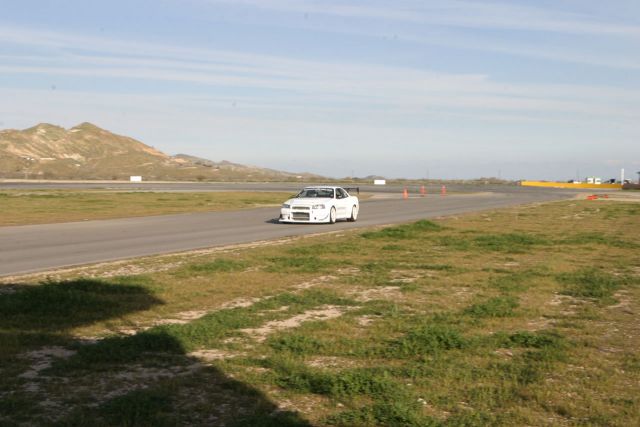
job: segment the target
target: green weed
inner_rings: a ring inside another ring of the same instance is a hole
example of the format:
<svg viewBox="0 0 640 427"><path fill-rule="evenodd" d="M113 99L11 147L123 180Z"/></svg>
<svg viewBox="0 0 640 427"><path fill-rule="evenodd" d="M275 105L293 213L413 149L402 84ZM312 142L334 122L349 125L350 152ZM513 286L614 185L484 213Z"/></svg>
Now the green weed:
<svg viewBox="0 0 640 427"><path fill-rule="evenodd" d="M100 405L98 411L106 420L110 425L129 426L165 426L174 425L171 415L173 411L170 394L166 391L153 389L154 390L139 390L131 392L123 396L117 397Z"/></svg>
<svg viewBox="0 0 640 427"><path fill-rule="evenodd" d="M539 269L534 270L529 270L512 272L508 270L506 271L494 271L502 274L492 277L489 281L489 285L493 288L497 289L504 293L517 292L523 292L529 289L532 284L533 279L540 277L545 276L547 273Z"/></svg>
<svg viewBox="0 0 640 427"><path fill-rule="evenodd" d="M352 242L333 242L329 243L315 244L307 246L302 246L289 249L285 252L294 256L317 257L317 256L333 254L336 255L342 255L348 253L355 253L360 251L363 249Z"/></svg>
<svg viewBox="0 0 640 427"><path fill-rule="evenodd" d="M520 347L532 348L561 347L562 345L562 340L560 335L549 332L540 332L536 333L528 331L519 331L508 336L504 343L506 347L513 347L511 346Z"/></svg>
<svg viewBox="0 0 640 427"><path fill-rule="evenodd" d="M244 270L248 266L247 262L227 259L215 259L214 261L202 263L191 264L178 272L182 275L201 274L206 274L220 272L231 272Z"/></svg>
<svg viewBox="0 0 640 427"><path fill-rule="evenodd" d="M402 400L380 401L373 404L356 409L344 411L338 414L327 417L324 421L329 425L349 427L372 427L376 426L399 427L405 427L409 426L420 427L434 427L443 425L443 423L430 417L421 414L418 401L408 401L408 399Z"/></svg>
<svg viewBox="0 0 640 427"><path fill-rule="evenodd" d="M392 227L386 227L381 230L362 233L361 236L366 239L412 239L417 238L429 232L435 232L440 231L444 228L437 224L427 220L423 220L410 224Z"/></svg>
<svg viewBox="0 0 640 427"><path fill-rule="evenodd" d="M445 421L444 425L452 427L481 427L497 425L503 425L504 423L500 421L500 417L493 413L485 411L480 411L471 409L454 414Z"/></svg>
<svg viewBox="0 0 640 427"><path fill-rule="evenodd" d="M465 237L456 236L452 235L441 236L437 241L437 244L452 250L461 251L469 251L473 249L472 240Z"/></svg>
<svg viewBox="0 0 640 427"><path fill-rule="evenodd" d="M439 271L460 271L460 268L447 264L418 264L414 265L411 265L411 268L426 270Z"/></svg>
<svg viewBox="0 0 640 427"><path fill-rule="evenodd" d="M2 416L24 416L31 409L32 403L32 396L26 396L21 393L8 393L3 395L0 401L0 425L2 422Z"/></svg>
<svg viewBox="0 0 640 427"><path fill-rule="evenodd" d="M389 358L394 357L418 356L426 354L434 354L442 351L454 349L462 349L468 345L468 340L463 337L457 329L447 325L431 324L412 329L403 337L393 341L390 344L384 351L384 355Z"/></svg>
<svg viewBox="0 0 640 427"><path fill-rule="evenodd" d="M334 263L329 260L320 258L315 256L294 256L290 257L273 257L268 260L270 264L266 269L268 272L287 273L316 273L324 270L338 263ZM345 261L340 261L340 265L344 265Z"/></svg>
<svg viewBox="0 0 640 427"><path fill-rule="evenodd" d="M570 273L565 273L557 276L559 282L564 285L563 293L575 297L592 299L602 304L611 304L617 302L613 297L614 293L622 287L630 283L630 279L625 276L617 276L603 271L596 268L586 268Z"/></svg>
<svg viewBox="0 0 640 427"><path fill-rule="evenodd" d="M401 251L405 249L403 246L392 244L387 244L389 245L385 245L380 249L387 251Z"/></svg>
<svg viewBox="0 0 640 427"><path fill-rule="evenodd" d="M298 414L288 411L283 411L279 410L266 413L260 413L248 415L241 415L233 421L231 422L230 427L309 427L313 426L307 421L300 418Z"/></svg>
<svg viewBox="0 0 640 427"><path fill-rule="evenodd" d="M489 234L476 237L473 241L476 246L482 249L500 252L515 253L521 253L526 249L530 248L537 245L545 245L549 243L547 240L540 237L528 234L518 233L505 233L501 234Z"/></svg>
<svg viewBox="0 0 640 427"><path fill-rule="evenodd" d="M591 232L587 232L583 233L579 233L565 239L560 240L558 243L570 245L583 245L596 244L609 247L624 248L638 248L640 245L634 242L626 241L616 237L604 235L603 233Z"/></svg>
<svg viewBox="0 0 640 427"><path fill-rule="evenodd" d="M274 350L278 352L287 352L299 355L308 354L316 354L322 349L323 343L311 337L297 334L292 334L273 338L269 340L268 345Z"/></svg>
<svg viewBox="0 0 640 427"><path fill-rule="evenodd" d="M640 373L640 355L636 354L626 354L624 358L623 359L623 366L626 371L637 373Z"/></svg>
<svg viewBox="0 0 640 427"><path fill-rule="evenodd" d="M277 373L276 383L281 387L299 392L313 393L338 398L352 398L358 396L365 396L375 399L384 399L392 395L400 393L398 384L394 382L385 370L380 368L368 368L348 369L337 372L328 372L309 368L297 360L280 356L269 359L265 363Z"/></svg>
<svg viewBox="0 0 640 427"><path fill-rule="evenodd" d="M514 309L518 307L518 302L516 298L509 296L493 297L484 302L472 305L464 310L464 314L477 318L508 317L514 315Z"/></svg>

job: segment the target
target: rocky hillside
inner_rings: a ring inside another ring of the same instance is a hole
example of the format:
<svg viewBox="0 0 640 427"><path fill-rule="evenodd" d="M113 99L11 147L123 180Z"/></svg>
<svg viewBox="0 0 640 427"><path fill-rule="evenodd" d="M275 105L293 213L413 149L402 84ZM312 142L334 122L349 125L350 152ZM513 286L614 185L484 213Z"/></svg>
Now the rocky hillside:
<svg viewBox="0 0 640 427"><path fill-rule="evenodd" d="M114 134L89 123L83 123L68 130L61 127L48 124L41 124L25 130L0 130L0 178L63 179L75 179L128 180L131 175L141 175L144 180L177 180L224 181L241 180L256 181L299 180L301 175L304 179L314 178L308 174L296 174L231 163L226 161L216 162L187 155L170 156L131 138Z"/></svg>

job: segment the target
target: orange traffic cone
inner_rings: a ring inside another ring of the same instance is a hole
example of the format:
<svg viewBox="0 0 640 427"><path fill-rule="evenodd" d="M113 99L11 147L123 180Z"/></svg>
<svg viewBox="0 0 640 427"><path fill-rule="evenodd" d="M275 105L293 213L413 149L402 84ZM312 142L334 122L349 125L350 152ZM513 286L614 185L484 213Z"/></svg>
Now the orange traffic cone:
<svg viewBox="0 0 640 427"><path fill-rule="evenodd" d="M426 194L426 190L424 185L422 185L420 189L421 196L424 197Z"/></svg>
<svg viewBox="0 0 640 427"><path fill-rule="evenodd" d="M446 186L444 185L442 185L441 190L441 196L446 196L447 191L446 190Z"/></svg>
<svg viewBox="0 0 640 427"><path fill-rule="evenodd" d="M408 191L406 187L405 187L403 191L403 199L406 199L404 200L408 199Z"/></svg>

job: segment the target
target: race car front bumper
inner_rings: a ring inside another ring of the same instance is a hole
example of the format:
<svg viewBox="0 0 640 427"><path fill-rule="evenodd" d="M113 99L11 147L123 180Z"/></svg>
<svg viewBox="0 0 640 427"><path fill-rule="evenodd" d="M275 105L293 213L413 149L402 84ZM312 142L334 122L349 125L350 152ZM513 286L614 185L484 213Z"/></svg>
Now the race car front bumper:
<svg viewBox="0 0 640 427"><path fill-rule="evenodd" d="M329 221L329 214L330 210L326 208L322 209L314 209L309 206L292 206L289 208L281 208L279 220L280 222L295 223L323 223Z"/></svg>

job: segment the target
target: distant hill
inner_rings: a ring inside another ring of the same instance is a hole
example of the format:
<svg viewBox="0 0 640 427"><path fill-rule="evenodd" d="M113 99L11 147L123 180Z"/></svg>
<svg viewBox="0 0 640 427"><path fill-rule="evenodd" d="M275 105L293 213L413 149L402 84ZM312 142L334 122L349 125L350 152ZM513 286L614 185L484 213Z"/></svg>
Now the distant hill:
<svg viewBox="0 0 640 427"><path fill-rule="evenodd" d="M145 180L254 181L281 181L320 178L310 174L297 174L256 167L237 164L226 161L216 162L184 154L170 156L137 140L124 136L117 135L89 123L83 123L68 130L58 126L43 123L25 130L0 130L0 178L128 180L131 175L140 175Z"/></svg>

